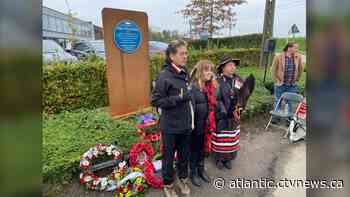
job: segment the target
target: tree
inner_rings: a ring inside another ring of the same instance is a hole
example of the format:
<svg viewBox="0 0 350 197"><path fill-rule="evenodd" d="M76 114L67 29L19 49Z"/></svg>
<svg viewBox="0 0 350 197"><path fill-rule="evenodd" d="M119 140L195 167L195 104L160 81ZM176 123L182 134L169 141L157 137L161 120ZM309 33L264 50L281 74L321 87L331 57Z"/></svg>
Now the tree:
<svg viewBox="0 0 350 197"><path fill-rule="evenodd" d="M76 12L72 12L72 10L71 10L69 5L68 0L65 0L66 5L68 9L68 14L67 12L68 18L68 27L70 28L71 32L71 34L70 34L68 39L70 43L73 43L77 41L76 36L75 38L76 34L76 33L78 30L74 23L75 18L74 20L74 18L78 15L77 14Z"/></svg>
<svg viewBox="0 0 350 197"><path fill-rule="evenodd" d="M149 32L149 39L153 41L159 41L168 43L169 42L172 40L178 39L182 39L184 37L178 31L174 30L172 31L168 30L164 30L160 32L157 31L153 31L150 27Z"/></svg>
<svg viewBox="0 0 350 197"><path fill-rule="evenodd" d="M235 18L236 14L233 10L233 7L247 2L246 0L190 0L190 3L186 5L186 6L183 10L179 11L186 19L189 18L191 22L193 32L199 34L207 31L212 39L214 33L223 28L232 28L234 25L236 20Z"/></svg>

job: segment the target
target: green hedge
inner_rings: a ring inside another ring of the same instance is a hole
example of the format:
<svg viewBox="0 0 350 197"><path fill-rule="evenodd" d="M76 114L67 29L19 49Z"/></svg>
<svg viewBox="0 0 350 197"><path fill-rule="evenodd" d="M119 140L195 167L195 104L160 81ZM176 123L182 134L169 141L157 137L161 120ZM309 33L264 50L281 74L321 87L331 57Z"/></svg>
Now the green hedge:
<svg viewBox="0 0 350 197"><path fill-rule="evenodd" d="M71 64L67 64L47 65L43 67L42 80L43 85L42 96L43 96L42 100L43 110L47 113L56 113L62 111L71 110L81 108L88 108L93 109L97 107L108 106L106 71L106 64L102 61L98 61L86 62L88 61Z"/></svg>
<svg viewBox="0 0 350 197"><path fill-rule="evenodd" d="M306 54L306 38L304 37L297 37L293 38L289 38L288 41L289 42L294 42L299 44L299 52ZM284 47L285 47L287 40L287 38L275 38L276 40L276 52L282 52Z"/></svg>
<svg viewBox="0 0 350 197"><path fill-rule="evenodd" d="M246 35L238 36L221 38L217 38L209 39L210 47L211 48L228 48L232 49L243 48L261 48L262 34L248 34ZM189 47L196 50L205 49L207 48L207 41L199 40L195 40L197 41L189 41Z"/></svg>
<svg viewBox="0 0 350 197"><path fill-rule="evenodd" d="M256 48L253 48L249 49L240 49L236 50L226 49L208 50L203 52L197 51L190 51L190 53L188 57L188 62L187 67L190 71L193 67L199 60L206 59L211 60L216 66L219 62L221 57L225 55L230 55L231 57L241 59L241 65L242 67L251 66L257 66L259 63L260 53L260 49ZM161 70L161 66L164 64L164 60L165 59L160 56L153 56L151 60L151 79L154 80L156 76L159 72Z"/></svg>
<svg viewBox="0 0 350 197"><path fill-rule="evenodd" d="M43 178L44 182L57 182L62 183L71 181L73 175L79 172L79 166L80 158L84 152L98 143L112 144L116 142L119 147L126 153L134 143L138 142L139 138L136 132L136 128L125 121L111 119L106 110L91 110L83 109L73 112L63 112L53 116L43 115L43 143L42 152Z"/></svg>
<svg viewBox="0 0 350 197"><path fill-rule="evenodd" d="M105 61L97 60L95 61L85 61L72 64L67 64L47 65L43 67L43 74L42 78L43 86L42 99L43 111L50 114L65 111L69 111L82 108L94 109L98 107L103 107L108 105L108 101L106 71ZM194 51L190 52L188 59L188 66L190 70L198 60L203 59L210 59L216 64L218 63L220 58L225 54L229 54L233 57L241 59L243 66L248 66L258 65L260 52L260 49L243 49L237 50L222 49L218 50L212 50L204 52ZM150 65L151 78L153 81L164 63L164 58L160 56L153 56L150 61Z"/></svg>

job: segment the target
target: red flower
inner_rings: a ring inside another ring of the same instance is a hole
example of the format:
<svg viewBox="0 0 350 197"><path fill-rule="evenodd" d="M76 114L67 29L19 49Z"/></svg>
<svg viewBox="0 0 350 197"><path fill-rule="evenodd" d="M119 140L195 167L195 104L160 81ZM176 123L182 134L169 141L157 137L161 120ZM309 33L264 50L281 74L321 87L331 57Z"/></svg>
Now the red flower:
<svg viewBox="0 0 350 197"><path fill-rule="evenodd" d="M144 186L143 185L139 185L137 188L137 192L141 192L139 193L144 192Z"/></svg>
<svg viewBox="0 0 350 197"><path fill-rule="evenodd" d="M81 174L79 180L81 184L84 184L85 183L84 176L85 175Z"/></svg>
<svg viewBox="0 0 350 197"><path fill-rule="evenodd" d="M151 141L153 142L161 140L160 139L160 138L159 134L155 134L151 135Z"/></svg>
<svg viewBox="0 0 350 197"><path fill-rule="evenodd" d="M136 126L138 127L136 128L140 129L144 129L146 125L147 124L140 124Z"/></svg>
<svg viewBox="0 0 350 197"><path fill-rule="evenodd" d="M150 144L138 143L139 144L134 144L131 149L129 155L129 162L131 167L139 166L142 167L138 161L138 154L141 152L145 152L147 156L145 163L147 161L151 162L153 158L154 154L154 151L151 145Z"/></svg>
<svg viewBox="0 0 350 197"><path fill-rule="evenodd" d="M96 148L98 151L102 151L103 149L103 145L102 144L98 144L97 143Z"/></svg>
<svg viewBox="0 0 350 197"><path fill-rule="evenodd" d="M152 163L148 162L147 162L145 166L144 175L145 175L145 179L148 185L149 185L154 188L161 189L163 186L163 181L161 177L157 177L154 175L155 171L155 169Z"/></svg>
<svg viewBox="0 0 350 197"><path fill-rule="evenodd" d="M119 193L123 193L124 189L121 185L118 189L117 187L117 192Z"/></svg>
<svg viewBox="0 0 350 197"><path fill-rule="evenodd" d="M114 157L114 160L122 160L123 158L122 154L118 154L120 155Z"/></svg>
<svg viewBox="0 0 350 197"><path fill-rule="evenodd" d="M133 186L130 182L129 182L127 186L128 190L132 190Z"/></svg>

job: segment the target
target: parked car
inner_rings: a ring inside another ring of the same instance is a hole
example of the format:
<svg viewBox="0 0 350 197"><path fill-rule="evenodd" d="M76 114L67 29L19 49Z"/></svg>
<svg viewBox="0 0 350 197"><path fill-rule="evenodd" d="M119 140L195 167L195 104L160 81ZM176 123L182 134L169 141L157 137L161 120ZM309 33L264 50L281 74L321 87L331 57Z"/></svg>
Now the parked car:
<svg viewBox="0 0 350 197"><path fill-rule="evenodd" d="M165 54L165 52L168 46L168 44L163 42L157 41L149 41L149 52L150 56L156 54L166 55Z"/></svg>
<svg viewBox="0 0 350 197"><path fill-rule="evenodd" d="M94 49L95 50L95 54L99 57L103 59L106 59L105 49L104 40L95 40L93 41L89 41L89 42Z"/></svg>
<svg viewBox="0 0 350 197"><path fill-rule="evenodd" d="M95 40L91 41L79 41L72 45L72 49L68 51L79 59L83 59L92 54L94 54L98 57L103 58L101 59L106 59L105 49L104 42L103 40ZM151 55L158 54L165 55L165 51L168 46L168 44L163 42L155 41L149 41L149 54Z"/></svg>
<svg viewBox="0 0 350 197"><path fill-rule="evenodd" d="M42 42L43 45L42 46L43 54L42 52L43 58L43 63L46 64L54 61L63 62L72 62L77 61L77 58L73 56L64 50L56 41L48 39L44 39Z"/></svg>
<svg viewBox="0 0 350 197"><path fill-rule="evenodd" d="M104 41L102 40L96 40L92 41L81 41L77 42L72 45L72 50L71 48L70 53L77 57L79 59L83 59L92 54L94 54L98 57L104 59L106 58L105 55Z"/></svg>

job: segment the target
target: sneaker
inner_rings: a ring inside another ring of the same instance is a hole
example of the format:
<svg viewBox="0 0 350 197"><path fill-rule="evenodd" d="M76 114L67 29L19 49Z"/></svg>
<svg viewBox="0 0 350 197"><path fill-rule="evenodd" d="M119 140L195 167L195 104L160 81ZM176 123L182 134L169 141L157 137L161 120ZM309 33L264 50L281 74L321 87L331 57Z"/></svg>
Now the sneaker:
<svg viewBox="0 0 350 197"><path fill-rule="evenodd" d="M184 178L186 179L178 179L177 184L178 187L180 191L183 195L189 195L190 193L190 189L187 182L188 182L188 178Z"/></svg>
<svg viewBox="0 0 350 197"><path fill-rule="evenodd" d="M178 197L174 189L174 185L172 184L168 185L164 185L163 192L164 190L165 197Z"/></svg>

